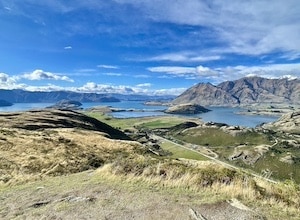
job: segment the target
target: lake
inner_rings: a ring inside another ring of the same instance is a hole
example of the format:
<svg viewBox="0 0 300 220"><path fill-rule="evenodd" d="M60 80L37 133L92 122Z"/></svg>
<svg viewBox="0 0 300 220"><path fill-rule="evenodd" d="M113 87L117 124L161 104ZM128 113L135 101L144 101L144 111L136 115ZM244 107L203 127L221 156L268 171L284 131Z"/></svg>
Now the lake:
<svg viewBox="0 0 300 220"><path fill-rule="evenodd" d="M240 108L220 107L210 107L211 111L206 113L183 117L197 117L201 119L206 122L214 122L225 123L229 125L236 125L248 127L254 127L262 123L273 122L279 118L275 116L251 115L236 114L240 111L244 110ZM121 102L97 103L83 103L82 107L85 109L90 108L96 106L110 106L114 108L125 109L131 109L136 111L129 111L115 112L111 113L112 116L118 118L143 117L154 116L167 115L161 111L167 108L164 106L153 106L143 105L143 102L139 101L123 101ZM17 103L12 106L6 107L0 107L0 111L4 112L25 111L35 109L40 109L55 104L53 103Z"/></svg>

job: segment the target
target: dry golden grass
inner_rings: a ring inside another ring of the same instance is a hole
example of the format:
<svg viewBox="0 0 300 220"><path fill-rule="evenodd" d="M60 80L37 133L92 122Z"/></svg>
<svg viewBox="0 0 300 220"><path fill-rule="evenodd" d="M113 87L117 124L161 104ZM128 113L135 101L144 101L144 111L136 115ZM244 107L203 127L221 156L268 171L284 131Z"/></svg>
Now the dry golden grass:
<svg viewBox="0 0 300 220"><path fill-rule="evenodd" d="M165 189L171 189L178 193L201 193L201 201L208 203L214 203L220 201L229 200L233 198L237 198L252 208L255 213L262 213L270 219L298 219L300 211L300 187L292 182L276 184L271 183L227 169L213 162L187 163L179 161L168 161L162 162L151 164L143 169L143 171L136 168L130 170L131 165L127 164L125 173L119 162L117 164L108 164L95 171L100 175L113 181L132 182L144 185L154 186ZM229 182L223 181L231 179Z"/></svg>
<svg viewBox="0 0 300 220"><path fill-rule="evenodd" d="M96 168L119 157L125 157L129 155L134 155L136 150L138 152L143 150L142 146L135 142L107 139L104 133L70 128L47 129L36 131L31 131L20 129L2 128L0 132L0 149L1 153L0 158L0 171L1 175L0 180L4 183L11 183L35 179L39 179L46 175L60 175L79 172L90 169Z"/></svg>
<svg viewBox="0 0 300 220"><path fill-rule="evenodd" d="M9 127L2 126L0 130L0 180L1 184L0 193L5 192L5 185L13 185L17 183L24 183L30 181L44 179L49 176L65 176L65 184L75 186L73 182L68 183L67 175L84 171L97 169L94 175L98 176L98 179L104 179L122 184L131 183L138 185L153 187L178 193L190 194L201 193L201 201L216 202L237 198L249 205L255 210L268 216L272 219L277 215L287 219L296 219L300 211L300 191L299 186L292 182L273 184L260 180L255 179L249 175L225 168L210 161L179 160L168 158L160 158L149 154L144 146L136 142L123 140L109 139L105 133L97 131L77 128L46 128L35 130L27 130L23 128ZM77 179L84 185L88 183L92 186L97 179L88 180ZM66 209L65 203L59 203L58 211ZM4 201L9 197L0 197Z"/></svg>

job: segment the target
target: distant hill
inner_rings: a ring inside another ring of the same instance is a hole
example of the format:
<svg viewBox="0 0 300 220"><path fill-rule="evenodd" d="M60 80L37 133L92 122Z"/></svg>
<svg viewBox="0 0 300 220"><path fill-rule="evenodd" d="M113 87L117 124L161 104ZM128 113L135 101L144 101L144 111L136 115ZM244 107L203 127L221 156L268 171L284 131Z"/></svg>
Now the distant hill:
<svg viewBox="0 0 300 220"><path fill-rule="evenodd" d="M158 96L136 95L127 95L110 93L106 94L90 93L83 93L67 91L49 91L51 92L34 91L34 92L16 89L14 90L6 90L0 89L0 97L3 97L13 103L55 103L61 100L72 100L80 102L120 102L120 100L134 101L157 100L169 100L174 98L174 96Z"/></svg>
<svg viewBox="0 0 300 220"><path fill-rule="evenodd" d="M194 103L206 106L210 105L225 106L242 105L258 103L274 104L278 103L280 104L284 103L289 104L300 104L300 80L298 79L291 80L287 79L270 79L259 77L247 77L232 81L227 81L215 86L209 83L200 83L190 88L173 100L172 104Z"/></svg>
<svg viewBox="0 0 300 220"><path fill-rule="evenodd" d="M174 114L197 114L204 113L209 111L211 110L207 109L200 105L194 104L179 104L181 105L177 105L169 107L166 111L165 109L165 113Z"/></svg>
<svg viewBox="0 0 300 220"><path fill-rule="evenodd" d="M0 125L1 127L22 129L31 130L51 129L58 128L78 128L87 130L103 132L109 137L113 139L117 139L130 140L130 138L122 132L104 123L86 115L75 111L69 110L47 109L41 110L32 110L24 112L4 113L0 113Z"/></svg>
<svg viewBox="0 0 300 220"><path fill-rule="evenodd" d="M13 104L5 100L0 99L0 107L12 106Z"/></svg>

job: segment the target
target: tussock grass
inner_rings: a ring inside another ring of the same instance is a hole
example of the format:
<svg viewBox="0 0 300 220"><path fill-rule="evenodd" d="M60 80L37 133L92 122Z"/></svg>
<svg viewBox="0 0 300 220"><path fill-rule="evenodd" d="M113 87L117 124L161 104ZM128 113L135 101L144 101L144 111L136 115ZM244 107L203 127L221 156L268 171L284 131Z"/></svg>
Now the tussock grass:
<svg viewBox="0 0 300 220"><path fill-rule="evenodd" d="M288 216L292 219L297 216L300 210L300 191L299 186L293 182L288 182L277 184L273 184L260 179L256 179L243 173L231 170L209 161L178 161L174 160L158 161L148 158L141 157L131 161L123 160L111 164L107 164L97 170L98 175L104 176L113 180L120 179L124 182L133 182L147 186L155 186L161 189L172 189L181 193L201 193L205 202L214 202L222 200L228 200L232 198L237 198L252 207L257 211L266 213L272 219L276 219L280 216Z"/></svg>
<svg viewBox="0 0 300 220"><path fill-rule="evenodd" d="M58 176L64 178L64 188L67 197L69 188L75 187L76 178L68 181L68 175L88 170L96 170L94 177L83 177L78 174L78 182L86 188L99 184L104 179L122 184L156 187L159 189L188 194L195 193L202 195L201 201L205 200L212 202L234 198L239 199L253 207L257 207L272 218L277 215L292 218L300 212L300 191L299 186L291 181L279 184L273 184L258 180L244 173L229 169L210 161L179 160L168 158L152 157L142 145L136 142L108 139L105 133L97 131L74 128L50 128L39 130L29 130L13 128L1 128L0 133L0 183L0 192L6 191L6 185L11 185ZM60 212L65 210L72 211L77 207L63 202L54 207L54 211ZM24 186L18 185L20 190ZM25 192L30 195L30 190Z"/></svg>
<svg viewBox="0 0 300 220"><path fill-rule="evenodd" d="M0 148L1 152L0 159L0 183L14 184L16 182L24 182L39 179L45 176L53 176L69 174L97 168L108 162L112 161L119 157L125 157L132 155L144 153L145 149L137 142L128 141L114 140L107 138L105 133L69 128L47 129L36 131L31 131L19 129L3 128L0 134L2 138ZM12 131L14 135L10 135L9 131Z"/></svg>

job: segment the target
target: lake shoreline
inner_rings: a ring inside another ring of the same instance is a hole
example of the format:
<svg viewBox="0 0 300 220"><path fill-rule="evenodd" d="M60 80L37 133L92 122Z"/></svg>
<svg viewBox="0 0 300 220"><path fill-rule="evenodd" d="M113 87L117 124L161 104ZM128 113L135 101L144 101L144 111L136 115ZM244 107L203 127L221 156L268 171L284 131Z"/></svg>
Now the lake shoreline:
<svg viewBox="0 0 300 220"><path fill-rule="evenodd" d="M214 106L208 108L213 111L207 113L188 115L177 115L179 116L189 118L196 118L200 119L205 122L211 122L224 123L230 125L236 126L237 125L245 127L255 127L263 123L273 122L278 119L281 115L267 112L263 112L260 108L259 111L254 111L253 108L248 108L246 106L240 107L212 107ZM112 117L118 118L149 117L168 116L169 114L164 113L166 106L149 106L140 101L121 101L123 102L111 103L82 103L82 111L85 111L89 109L93 109L96 111L102 112ZM26 111L36 109L42 109L47 107L53 105L53 103L17 103L10 107L0 108L0 112L9 112ZM256 110L256 105L254 108Z"/></svg>

